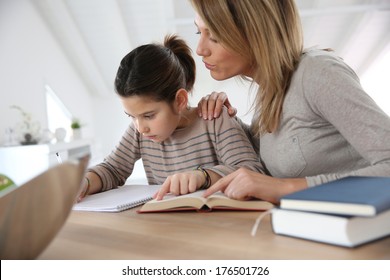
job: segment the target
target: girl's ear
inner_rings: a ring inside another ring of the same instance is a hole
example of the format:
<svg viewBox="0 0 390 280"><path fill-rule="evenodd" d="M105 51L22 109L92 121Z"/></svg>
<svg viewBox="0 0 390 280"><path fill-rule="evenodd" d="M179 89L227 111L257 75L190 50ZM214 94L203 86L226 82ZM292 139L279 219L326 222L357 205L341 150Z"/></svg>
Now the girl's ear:
<svg viewBox="0 0 390 280"><path fill-rule="evenodd" d="M175 103L176 107L179 113L180 112L181 112L187 108L188 102L188 93L185 89L181 88L176 92Z"/></svg>

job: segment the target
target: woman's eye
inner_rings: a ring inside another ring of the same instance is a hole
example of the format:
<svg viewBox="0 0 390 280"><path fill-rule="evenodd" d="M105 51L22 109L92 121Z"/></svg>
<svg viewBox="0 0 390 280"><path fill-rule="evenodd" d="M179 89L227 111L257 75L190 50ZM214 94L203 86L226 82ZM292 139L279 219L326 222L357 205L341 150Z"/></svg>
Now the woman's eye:
<svg viewBox="0 0 390 280"><path fill-rule="evenodd" d="M213 42L218 43L218 41L216 37L210 32L209 32L208 36L209 34L209 40Z"/></svg>
<svg viewBox="0 0 390 280"><path fill-rule="evenodd" d="M144 118L149 120L153 118L155 116L153 115L145 115Z"/></svg>

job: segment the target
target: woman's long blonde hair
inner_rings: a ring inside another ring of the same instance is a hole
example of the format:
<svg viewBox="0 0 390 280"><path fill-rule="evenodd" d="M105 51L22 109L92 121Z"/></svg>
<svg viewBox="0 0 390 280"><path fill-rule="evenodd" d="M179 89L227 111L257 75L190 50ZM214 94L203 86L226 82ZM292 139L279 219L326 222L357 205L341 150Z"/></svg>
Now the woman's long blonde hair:
<svg viewBox="0 0 390 280"><path fill-rule="evenodd" d="M298 10L293 0L190 0L194 8L210 30L214 37L225 47L239 54L250 63L253 69L253 79L259 86L254 105L254 133L258 135L269 132L274 132L279 126L284 98L286 94L294 71L300 59L303 49L302 30Z"/></svg>

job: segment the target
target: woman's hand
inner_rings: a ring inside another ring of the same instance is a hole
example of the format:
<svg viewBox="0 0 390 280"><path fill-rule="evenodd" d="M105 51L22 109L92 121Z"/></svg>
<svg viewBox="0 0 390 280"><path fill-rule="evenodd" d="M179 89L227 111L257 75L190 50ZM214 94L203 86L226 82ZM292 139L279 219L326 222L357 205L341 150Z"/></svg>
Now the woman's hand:
<svg viewBox="0 0 390 280"><path fill-rule="evenodd" d="M196 170L185 172L175 174L167 177L161 188L155 194L153 197L157 200L161 200L167 193L171 193L175 195L181 195L190 193L194 192L202 186L205 182L205 178L202 171Z"/></svg>
<svg viewBox="0 0 390 280"><path fill-rule="evenodd" d="M224 104L226 106L228 110L228 114L232 117L236 115L237 111L230 103L226 94L227 93L221 92L212 92L212 93L204 97L199 101L198 106L198 111L199 117L203 117L206 120L211 120L219 117L222 111L222 108Z"/></svg>
<svg viewBox="0 0 390 280"><path fill-rule="evenodd" d="M205 192L204 196L206 197L218 191L222 191L230 198L241 200L245 200L249 198L256 198L268 201L274 204L278 204L282 196L302 189L307 188L307 184L306 179L302 178L284 179L271 177L260 173L243 168L241 168L236 171L224 177L219 180Z"/></svg>

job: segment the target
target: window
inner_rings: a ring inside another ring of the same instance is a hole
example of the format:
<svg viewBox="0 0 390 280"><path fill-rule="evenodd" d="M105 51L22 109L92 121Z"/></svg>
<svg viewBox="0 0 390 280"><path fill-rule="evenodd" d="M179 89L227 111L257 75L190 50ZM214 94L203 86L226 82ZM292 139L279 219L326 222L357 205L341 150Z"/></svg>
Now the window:
<svg viewBox="0 0 390 280"><path fill-rule="evenodd" d="M45 84L46 100L47 111L48 121L48 129L54 133L57 128L64 128L66 131L66 140L70 140L71 131L70 124L71 126L72 115L63 103L51 88L51 87Z"/></svg>

